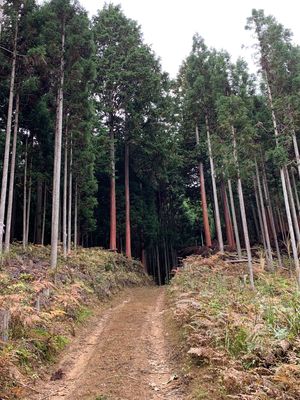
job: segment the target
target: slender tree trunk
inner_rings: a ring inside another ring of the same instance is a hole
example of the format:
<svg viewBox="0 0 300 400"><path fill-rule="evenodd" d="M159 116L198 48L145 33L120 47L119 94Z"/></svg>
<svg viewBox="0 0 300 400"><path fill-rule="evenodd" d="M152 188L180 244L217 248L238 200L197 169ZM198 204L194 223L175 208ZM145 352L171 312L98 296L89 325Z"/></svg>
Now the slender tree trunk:
<svg viewBox="0 0 300 400"><path fill-rule="evenodd" d="M260 208L261 210L262 219L264 234L266 242L267 250L267 263L270 269L273 270L273 263L272 250L271 246L269 233L266 215L265 210L264 202L261 184L257 161L255 161L256 171L256 179L258 191Z"/></svg>
<svg viewBox="0 0 300 400"><path fill-rule="evenodd" d="M41 240L41 244L44 245L45 233L46 215L47 196L47 187L45 182L44 192L44 196L43 213L42 229Z"/></svg>
<svg viewBox="0 0 300 400"><path fill-rule="evenodd" d="M261 208L257 190L257 186L255 178L253 178L253 183L255 196L256 202L256 207L258 215L260 229L260 233L261 241L262 241L265 253L266 255L267 253L267 245L266 243L265 232L262 217Z"/></svg>
<svg viewBox="0 0 300 400"><path fill-rule="evenodd" d="M246 250L248 263L249 278L251 287L253 289L255 288L254 281L253 271L252 260L251 250L249 237L247 220L243 193L242 184L240 176L239 165L238 161L237 148L236 140L235 131L234 127L232 126L233 151L233 154L238 174L238 192L240 208L242 223Z"/></svg>
<svg viewBox="0 0 300 400"><path fill-rule="evenodd" d="M292 190L290 180L288 170L286 166L284 169L285 174L287 190L290 204L291 214L294 227L295 236L297 241L297 246L299 246L300 242L300 236L299 223L298 219Z"/></svg>
<svg viewBox="0 0 300 400"><path fill-rule="evenodd" d="M161 270L160 259L159 248L157 244L156 246L156 260L157 266L158 280L158 284L160 287L162 283L161 278Z"/></svg>
<svg viewBox="0 0 300 400"><path fill-rule="evenodd" d="M300 289L300 266L299 262L297 246L293 226L290 207L289 202L287 190L285 174L283 168L280 168L280 174L284 199L286 213L288 224L289 230L292 249L293 257L295 265L296 275L298 286ZM267 89L270 106L275 137L276 139L276 144L278 147L278 137L279 135L277 125L276 117L274 109L273 102L272 94L266 70L266 79Z"/></svg>
<svg viewBox="0 0 300 400"><path fill-rule="evenodd" d="M32 157L31 160L29 173L29 177L28 192L27 211L26 220L26 246L28 245L29 241L29 237L30 219L31 206L32 184Z"/></svg>
<svg viewBox="0 0 300 400"><path fill-rule="evenodd" d="M232 217L235 235L235 239L237 248L238 257L241 258L242 258L242 254L240 240L239 234L237 221L236 217L236 213L233 195L231 180L229 179L228 178L228 183L229 195L231 207Z"/></svg>
<svg viewBox="0 0 300 400"><path fill-rule="evenodd" d="M213 161L211 145L210 136L209 124L207 115L205 116L206 126L207 136L209 155L211 171L211 174L213 190L214 201L215 211L216 227L219 246L220 252L222 253L224 252L224 248L222 232L221 227L220 213L219 210L218 199L216 183L214 165L214 161Z"/></svg>
<svg viewBox="0 0 300 400"><path fill-rule="evenodd" d="M169 268L168 261L167 246L165 238L164 238L163 242L164 248L164 269L165 271L164 284L167 284L168 282Z"/></svg>
<svg viewBox="0 0 300 400"><path fill-rule="evenodd" d="M64 159L64 176L63 197L63 255L66 260L67 254L67 207L68 179L68 147L67 128L66 126L65 138Z"/></svg>
<svg viewBox="0 0 300 400"><path fill-rule="evenodd" d="M260 236L261 238L260 232L258 220L255 207L253 203L251 201L251 207L253 219L255 228L256 236L258 240L259 242L260 240Z"/></svg>
<svg viewBox="0 0 300 400"><path fill-rule="evenodd" d="M238 178L238 190L240 206L242 222L243 227L245 244L246 248L248 263L249 276L250 284L253 290L255 288L254 281L251 250L249 237L246 213L244 202L243 192L241 180L242 179Z"/></svg>
<svg viewBox="0 0 300 400"><path fill-rule="evenodd" d="M67 251L69 255L71 252L71 248L72 242L71 240L72 228L72 182L73 178L72 173L73 154L72 145L72 138L71 136L70 145L70 152L69 171L69 188L68 207L68 240Z"/></svg>
<svg viewBox="0 0 300 400"><path fill-rule="evenodd" d="M283 240L285 241L285 234L282 221L280 213L281 212L277 209L276 209L278 221L280 229L280 231L282 239Z"/></svg>
<svg viewBox="0 0 300 400"><path fill-rule="evenodd" d="M24 174L23 193L23 233L22 237L23 241L23 247L25 250L26 246L26 235L27 227L26 229L27 215L27 178L28 158L28 137L26 137L25 151L25 155Z"/></svg>
<svg viewBox="0 0 300 400"><path fill-rule="evenodd" d="M141 261L144 268L145 273L148 273L147 256L146 251L144 247L144 245L142 248Z"/></svg>
<svg viewBox="0 0 300 400"><path fill-rule="evenodd" d="M6 203L8 177L9 161L10 148L11 134L12 121L13 107L14 93L15 83L16 67L17 49L18 27L18 16L16 16L16 22L14 38L13 50L13 54L11 74L10 85L9 98L7 118L6 133L4 156L2 175L1 195L0 204L0 254L2 253L3 247L4 223Z"/></svg>
<svg viewBox="0 0 300 400"><path fill-rule="evenodd" d="M15 167L16 159L16 154L17 136L18 132L19 110L19 94L17 94L16 99L15 121L14 124L14 132L12 149L11 162L10 176L9 187L9 192L7 212L6 222L5 243L5 252L8 252L10 247L11 233L12 211L13 206L14 190Z"/></svg>
<svg viewBox="0 0 300 400"><path fill-rule="evenodd" d="M263 166L263 184L264 192L266 200L267 208L268 210L270 223L272 232L273 232L273 236L276 249L277 257L279 266L282 267L282 260L278 242L277 234L274 217L273 209L271 203L270 195L268 186L266 173L265 168L265 166Z"/></svg>
<svg viewBox="0 0 300 400"><path fill-rule="evenodd" d="M299 175L299 180L300 178L300 158L298 144L295 130L293 128L292 137L294 149L296 160L298 173Z"/></svg>
<svg viewBox="0 0 300 400"><path fill-rule="evenodd" d="M74 213L74 247L75 251L77 249L78 241L78 186L76 181L75 188L75 196Z"/></svg>
<svg viewBox="0 0 300 400"><path fill-rule="evenodd" d="M1 37L2 28L3 18L3 4L4 0L0 0L0 39Z"/></svg>
<svg viewBox="0 0 300 400"><path fill-rule="evenodd" d="M200 186L201 204L202 208L203 224L204 229L205 241L206 246L211 247L212 245L210 229L208 214L207 202L205 184L204 172L203 168L203 164L201 161L199 164L199 176ZM196 143L198 146L200 142L198 126L196 125L195 135L196 137Z"/></svg>
<svg viewBox="0 0 300 400"><path fill-rule="evenodd" d="M221 184L221 188L223 203L224 213L226 232L227 242L231 250L235 248L235 243L233 235L232 223L231 222L230 211L229 211L227 195L225 186L223 180Z"/></svg>
<svg viewBox="0 0 300 400"><path fill-rule="evenodd" d="M38 245L42 243L41 236L42 238L42 222L43 202L43 183L40 176L38 176L37 179L37 191L36 212L36 226L35 233L36 231L35 237L35 241Z"/></svg>
<svg viewBox="0 0 300 400"><path fill-rule="evenodd" d="M116 227L117 223L116 212L116 186L115 155L115 141L114 134L113 117L111 114L110 119L110 160L111 166L110 189L110 249L116 252L117 248Z"/></svg>
<svg viewBox="0 0 300 400"><path fill-rule="evenodd" d="M131 259L131 235L130 216L130 184L129 179L130 181L129 174L129 144L127 140L125 143L125 195L126 227L126 254L127 258Z"/></svg>
<svg viewBox="0 0 300 400"><path fill-rule="evenodd" d="M60 207L60 189L61 167L62 139L63 108L63 97L64 75L64 59L65 37L65 19L63 22L61 40L61 48L60 71L60 78L57 96L57 108L56 112L57 118L57 122L55 136L54 168L53 175L53 184L52 207L51 236L51 268L56 268L57 264L58 248L59 219Z"/></svg>
<svg viewBox="0 0 300 400"><path fill-rule="evenodd" d="M297 207L298 217L299 219L300 217L300 204L299 197L297 189L297 187L294 174L293 171L291 171L293 187L294 191L295 198Z"/></svg>

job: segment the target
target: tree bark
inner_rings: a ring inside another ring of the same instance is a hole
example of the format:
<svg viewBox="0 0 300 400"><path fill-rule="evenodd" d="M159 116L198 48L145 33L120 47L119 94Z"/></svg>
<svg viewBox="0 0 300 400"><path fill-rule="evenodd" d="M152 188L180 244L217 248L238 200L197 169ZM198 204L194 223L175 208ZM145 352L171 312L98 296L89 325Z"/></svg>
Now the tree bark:
<svg viewBox="0 0 300 400"><path fill-rule="evenodd" d="M230 248L231 249L235 249L235 244L232 225L228 203L227 195L225 186L223 181L222 180L221 187L222 194L224 213L226 232L227 242Z"/></svg>
<svg viewBox="0 0 300 400"><path fill-rule="evenodd" d="M25 152L24 174L23 193L23 233L22 237L23 245L24 250L26 247L26 240L27 224L26 226L27 218L27 178L28 158L28 137L26 137Z"/></svg>
<svg viewBox="0 0 300 400"><path fill-rule="evenodd" d="M208 214L207 201L205 185L205 180L204 175L203 164L201 161L199 164L199 175L200 187L201 203L202 209L203 225L205 238L205 242L206 246L211 247L212 245L210 229ZM200 141L198 127L196 123L195 137L196 135L196 144L199 145Z"/></svg>
<svg viewBox="0 0 300 400"><path fill-rule="evenodd" d="M28 193L27 209L26 222L26 246L28 245L29 241L29 237L30 219L31 206L32 184L32 157L31 160L29 172L29 176Z"/></svg>
<svg viewBox="0 0 300 400"><path fill-rule="evenodd" d="M60 186L61 170L62 136L63 107L64 66L64 59L65 37L65 20L63 20L62 28L61 43L60 73L59 86L57 96L57 111L56 109L57 120L55 136L54 168L53 175L53 183L52 206L51 236L51 268L56 268L57 264L58 248L58 242L60 202Z"/></svg>
<svg viewBox="0 0 300 400"><path fill-rule="evenodd" d="M293 194L292 190L288 171L287 167L285 167L284 170L285 173L287 190L290 204L291 214L294 227L295 236L297 241L297 246L299 246L300 242L300 236L299 223L296 210Z"/></svg>
<svg viewBox="0 0 300 400"><path fill-rule="evenodd" d="M13 53L11 74L10 85L9 98L7 119L5 144L4 155L3 167L2 174L1 197L0 202L0 254L2 253L3 247L4 223L6 203L7 190L8 176L9 160L10 148L11 132L12 122L13 106L15 83L16 67L17 49L18 27L18 14L16 17L16 22L14 38L13 49Z"/></svg>
<svg viewBox="0 0 300 400"><path fill-rule="evenodd" d="M14 194L14 183L15 173L16 153L17 137L18 133L19 115L19 94L17 94L16 99L15 119L14 126L14 132L12 148L11 162L10 175L9 188L9 192L7 212L6 222L5 243L5 247L4 252L8 252L10 248L11 232L12 213Z"/></svg>
<svg viewBox="0 0 300 400"><path fill-rule="evenodd" d="M76 181L75 188L75 196L74 213L74 247L75 251L77 249L78 241L78 186Z"/></svg>
<svg viewBox="0 0 300 400"><path fill-rule="evenodd" d="M63 255L66 260L67 254L67 196L68 190L67 192L68 186L68 136L67 138L68 133L67 131L68 127L66 126L65 136L64 151L64 174L63 195Z"/></svg>
<svg viewBox="0 0 300 400"><path fill-rule="evenodd" d="M67 251L69 255L71 253L72 239L71 234L72 236L72 195L73 175L72 169L73 159L72 138L72 136L70 142L70 146L69 175L69 187L68 208L68 238Z"/></svg>
<svg viewBox="0 0 300 400"><path fill-rule="evenodd" d="M116 227L117 223L116 216L116 179L115 174L116 176L115 165L115 143L114 132L113 117L111 114L110 119L110 162L111 166L110 189L110 249L116 252L117 248Z"/></svg>
<svg viewBox="0 0 300 400"><path fill-rule="evenodd" d="M237 147L235 131L234 127L232 126L233 153L235 163L237 170L238 178L237 182L238 186L238 192L240 208L242 223L246 250L248 263L249 278L251 289L255 289L253 272L252 259L250 243L248 229L247 219L245 207L244 200L242 185L240 174L238 159L237 151Z"/></svg>
<svg viewBox="0 0 300 400"><path fill-rule="evenodd" d="M286 180L284 170L281 166L280 170L280 174L284 199L284 201L289 230L292 249L293 257L295 265L297 283L300 290L300 266L299 262L297 246L293 226L290 207L289 202L287 190ZM279 134L278 130L276 117L273 104L272 92L270 87L268 78L267 71L265 71L266 77L266 83L271 112L273 126L275 137L277 147L278 145L278 138Z"/></svg>
<svg viewBox="0 0 300 400"><path fill-rule="evenodd" d="M259 199L259 203L261 211L263 227L266 242L267 250L267 263L269 267L270 270L273 270L273 263L272 250L271 246L269 233L267 221L263 196L260 178L257 162L258 161L255 161L256 171L256 179L258 191Z"/></svg>
<svg viewBox="0 0 300 400"><path fill-rule="evenodd" d="M251 250L249 237L246 213L244 202L243 192L241 180L242 179L238 178L238 190L240 206L242 222L243 227L245 244L246 248L248 264L249 276L250 284L252 289L254 289L255 288L254 281Z"/></svg>
<svg viewBox="0 0 300 400"><path fill-rule="evenodd" d="M35 241L38 245L42 243L41 237L42 239L42 222L43 202L43 183L40 176L38 176L37 179L37 192L36 213L36 234Z"/></svg>
<svg viewBox="0 0 300 400"><path fill-rule="evenodd" d="M232 180L228 179L228 183L229 195L231 207L232 217L234 230L235 234L235 238L237 249L238 257L241 258L242 258L242 254L240 240L239 234L237 221L236 216L236 212L234 202L232 187L231 181Z"/></svg>
<svg viewBox="0 0 300 400"><path fill-rule="evenodd" d="M260 227L260 231L261 241L262 241L265 253L267 253L267 247L265 235L264 231L264 227L263 223L261 210L260 203L257 190L257 186L255 178L253 176L253 183L255 196L256 202L256 207L258 215L259 223Z"/></svg>
<svg viewBox="0 0 300 400"><path fill-rule="evenodd" d="M294 174L293 171L291 171L293 187L294 191L295 198L297 207L298 217L299 219L300 217L300 204L299 197L297 189L297 187Z"/></svg>
<svg viewBox="0 0 300 400"><path fill-rule="evenodd" d="M161 270L160 259L159 248L157 244L156 246L156 262L157 266L158 280L158 284L160 287L162 283L161 278Z"/></svg>
<svg viewBox="0 0 300 400"><path fill-rule="evenodd" d="M263 184L264 192L266 200L267 208L268 210L270 223L273 234L274 241L276 250L279 267L282 267L282 260L279 246L278 241L276 228L275 223L273 210L268 186L266 172L265 170L265 166L263 166Z"/></svg>
<svg viewBox="0 0 300 400"><path fill-rule="evenodd" d="M129 179L130 181L129 174L129 144L127 140L125 142L125 203L126 225L126 257L130 259L131 259L131 235L130 216L130 184Z"/></svg>
<svg viewBox="0 0 300 400"><path fill-rule="evenodd" d="M298 144L295 130L293 128L292 137L294 149L296 160L297 168L299 176L299 180L300 178L300 158Z"/></svg>
<svg viewBox="0 0 300 400"><path fill-rule="evenodd" d="M47 196L47 187L45 183L44 192L44 196L43 213L42 231L41 238L41 244L44 245L45 233L46 215Z"/></svg>
<svg viewBox="0 0 300 400"><path fill-rule="evenodd" d="M206 126L207 136L209 155L211 171L211 174L213 190L214 201L215 211L216 227L219 246L219 249L222 254L224 251L223 237L222 235L221 224L219 208L218 202L218 198L216 184L215 174L214 163L213 159L211 146L210 135L209 124L207 115L205 116Z"/></svg>

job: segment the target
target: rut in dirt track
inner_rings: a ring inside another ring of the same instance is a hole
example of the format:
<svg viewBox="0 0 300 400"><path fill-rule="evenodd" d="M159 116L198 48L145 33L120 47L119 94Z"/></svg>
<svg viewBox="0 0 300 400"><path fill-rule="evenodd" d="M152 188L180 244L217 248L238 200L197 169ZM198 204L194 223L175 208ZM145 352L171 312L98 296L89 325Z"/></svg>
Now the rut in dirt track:
<svg viewBox="0 0 300 400"><path fill-rule="evenodd" d="M41 388L37 388L39 395L29 398L33 400L49 399L54 400L93 400L101 396L110 400L157 400L161 399L172 400L179 400L184 399L179 382L171 379L175 373L169 355L167 343L167 334L164 321L165 307L165 296L163 288L152 287L133 289L126 293L116 306L103 312L97 319L92 321L82 334L78 337L70 347L56 369L60 369L64 372L62 380L56 381L49 381Z"/></svg>

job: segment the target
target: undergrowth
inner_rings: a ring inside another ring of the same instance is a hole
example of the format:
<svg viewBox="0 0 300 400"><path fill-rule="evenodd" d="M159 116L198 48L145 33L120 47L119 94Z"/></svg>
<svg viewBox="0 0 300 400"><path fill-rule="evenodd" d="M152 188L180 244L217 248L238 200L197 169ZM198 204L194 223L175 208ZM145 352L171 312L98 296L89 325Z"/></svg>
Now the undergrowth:
<svg viewBox="0 0 300 400"><path fill-rule="evenodd" d="M80 249L65 260L60 257L58 268L54 271L49 268L50 249L42 246L29 246L25 251L18 245L14 245L9 254L3 257L0 273L0 311L9 312L10 318L7 341L0 341L0 399L24 399L28 392L28 383L37 378L47 366L55 361L57 356L68 344L81 324L85 322L92 314L96 306L127 286L150 284L149 280L144 273L141 264L136 261L129 261L122 255L99 249Z"/></svg>
<svg viewBox="0 0 300 400"><path fill-rule="evenodd" d="M189 257L185 262L185 268L173 279L169 292L174 308L174 315L183 332L187 350L200 377L192 398L223 399L278 399L283 400L300 398L300 293L296 290L294 280L285 272L267 273L261 269L259 265L255 265L255 274L256 292L252 291L242 278L246 272L243 265L228 264L216 255L207 260L199 256ZM204 384L201 372L205 373Z"/></svg>

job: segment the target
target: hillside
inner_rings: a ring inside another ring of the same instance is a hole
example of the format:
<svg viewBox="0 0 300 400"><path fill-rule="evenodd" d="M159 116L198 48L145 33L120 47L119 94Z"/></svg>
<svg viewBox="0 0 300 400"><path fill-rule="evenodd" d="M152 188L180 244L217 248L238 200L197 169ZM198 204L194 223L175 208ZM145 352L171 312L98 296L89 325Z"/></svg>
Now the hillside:
<svg viewBox="0 0 300 400"><path fill-rule="evenodd" d="M209 258L194 256L188 257L184 262L184 267L175 277L169 290L174 317L182 334L181 338L186 365L190 365L192 381L191 386L191 399L204 399L219 400L223 399L280 400L295 400L299 398L300 388L299 384L300 368L300 344L299 340L300 326L300 293L295 291L295 280L288 271L279 271L273 274L267 273L264 269L264 263L255 262L254 272L256 291L251 290L247 282L245 264L227 264L218 254Z"/></svg>
<svg viewBox="0 0 300 400"><path fill-rule="evenodd" d="M29 246L24 252L20 246L13 246L12 252L3 261L0 276L0 325L2 339L0 343L0 397L4 399L24 398L25 394L30 393L30 388L36 379L43 374L56 359L60 352L71 342L81 328L81 324L90 317L112 296L126 288L134 286L148 285L152 282L144 273L140 263L133 261L129 261L121 255L99 249L80 249L65 261L60 257L58 270L49 269L49 255L50 249L36 246ZM4 329L4 315L9 320L8 330Z"/></svg>

